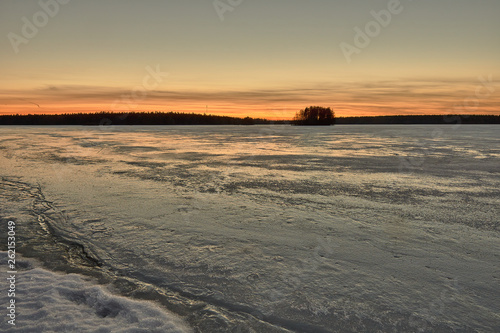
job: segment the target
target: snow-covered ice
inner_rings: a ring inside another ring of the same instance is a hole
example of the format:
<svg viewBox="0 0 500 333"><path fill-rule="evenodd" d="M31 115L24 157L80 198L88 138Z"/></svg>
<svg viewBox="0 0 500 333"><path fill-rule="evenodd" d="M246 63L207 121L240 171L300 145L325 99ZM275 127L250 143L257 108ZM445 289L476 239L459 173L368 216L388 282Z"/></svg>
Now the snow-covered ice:
<svg viewBox="0 0 500 333"><path fill-rule="evenodd" d="M179 333L191 331L178 317L165 311L154 304L125 298L113 295L103 287L77 274L58 274L39 267L31 260L24 259L18 255L16 259L16 264L18 268L15 285L16 315L14 325L3 322L1 332L119 332L123 333L154 332L162 333L166 332ZM0 252L2 273L7 272L7 252ZM2 304L9 304L10 299L6 293L1 293Z"/></svg>

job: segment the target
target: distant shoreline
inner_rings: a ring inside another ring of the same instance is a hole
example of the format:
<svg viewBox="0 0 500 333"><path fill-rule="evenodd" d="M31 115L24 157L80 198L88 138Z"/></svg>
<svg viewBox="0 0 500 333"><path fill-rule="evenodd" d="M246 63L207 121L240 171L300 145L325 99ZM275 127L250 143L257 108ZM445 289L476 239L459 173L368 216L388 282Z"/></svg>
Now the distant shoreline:
<svg viewBox="0 0 500 333"><path fill-rule="evenodd" d="M273 124L293 124L292 120L278 120L274 121L266 119L245 117L245 118L190 113L168 112L144 112L122 113L100 112L98 113L82 113L49 115L45 114L11 115L0 115L0 125L49 125L54 126L75 125L98 126L127 125L250 125ZM336 117L335 125L451 125L462 124L500 124L500 115L401 115L397 116L372 116L350 117Z"/></svg>
<svg viewBox="0 0 500 333"><path fill-rule="evenodd" d="M345 124L357 124L388 125L392 124L397 125L445 125L468 124L500 124L500 115L406 115L402 116L384 116L362 117L342 117L336 118L336 124L340 125Z"/></svg>

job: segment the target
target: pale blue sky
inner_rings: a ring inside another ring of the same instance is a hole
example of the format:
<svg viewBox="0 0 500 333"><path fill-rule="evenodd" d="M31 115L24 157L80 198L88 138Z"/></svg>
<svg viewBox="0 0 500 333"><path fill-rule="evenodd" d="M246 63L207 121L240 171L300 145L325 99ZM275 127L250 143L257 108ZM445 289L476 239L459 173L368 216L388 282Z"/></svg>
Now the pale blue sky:
<svg viewBox="0 0 500 333"><path fill-rule="evenodd" d="M351 57L349 64L339 46L343 42L354 45L355 27L364 28L373 18L370 12L386 9L390 1L316 0L307 1L289 0L248 0L224 14L224 21L220 20L211 0L148 1L116 0L72 0L59 8L59 12L26 43L18 45L19 52L15 53L7 34L12 33L22 36L23 16L32 21L33 15L42 10L38 1L24 0L3 0L0 4L0 86L4 92L0 97L0 112L22 108L21 104L12 100L21 96L40 99L48 106L53 96L42 92L48 87L55 87L70 93L78 110L95 108L106 109L120 91L128 91L141 82L145 67L160 65L170 76L155 89L170 96L165 105L181 110L183 102L189 110L198 110L198 105L214 104L215 97L251 93L259 106L250 106L249 101L231 101L234 111L224 101L220 101L220 112L239 112L246 107L250 113L263 111L258 92L264 90L263 99L273 93L287 95L290 101L284 108L292 108L310 100L311 91L318 102L329 104L347 112L370 113L366 105L343 105L348 101L356 101L356 87L375 81L390 93L401 81L419 88L421 82L450 82L445 86L440 86L441 99L457 99L470 88L472 92L479 75L500 74L500 19L500 0L467 1L463 0L401 0L402 12L393 16L389 26L381 28L380 34L371 39L370 45ZM161 105L159 96L152 93L139 103L144 110ZM93 90L98 97L79 100L77 90L82 87ZM498 97L496 93L484 105L488 105L488 113ZM394 112L394 106L388 98L386 112ZM374 112L380 113L385 107L378 105ZM397 108L404 101L398 100ZM46 4L52 0L40 0Z"/></svg>

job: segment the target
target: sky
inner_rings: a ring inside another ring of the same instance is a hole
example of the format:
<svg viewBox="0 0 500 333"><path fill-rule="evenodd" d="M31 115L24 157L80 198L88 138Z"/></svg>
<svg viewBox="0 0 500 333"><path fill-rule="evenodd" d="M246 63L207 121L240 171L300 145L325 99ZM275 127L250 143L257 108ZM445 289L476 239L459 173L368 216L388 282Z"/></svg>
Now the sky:
<svg viewBox="0 0 500 333"><path fill-rule="evenodd" d="M494 0L248 0L1 0L0 5L0 114L35 113L174 111L257 117L272 119L290 119L299 110L311 105L332 107L338 116L414 114L500 114L500 19L500 1Z"/></svg>

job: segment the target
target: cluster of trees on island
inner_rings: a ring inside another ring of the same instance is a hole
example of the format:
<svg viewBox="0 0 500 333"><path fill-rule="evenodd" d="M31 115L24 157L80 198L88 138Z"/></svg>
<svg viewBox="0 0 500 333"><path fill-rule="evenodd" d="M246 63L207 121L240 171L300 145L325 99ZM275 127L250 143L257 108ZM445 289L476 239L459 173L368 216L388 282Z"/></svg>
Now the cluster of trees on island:
<svg viewBox="0 0 500 333"><path fill-rule="evenodd" d="M289 124L301 126L309 126L343 124L476 124L500 124L500 116L492 115L424 115L390 116L358 117L335 117L334 111L328 107L311 106L297 112L293 120L272 121L267 119L246 117L242 118L212 115L174 112L145 112L115 113L111 112L62 114L50 115L45 114L11 115L0 115L0 125L81 125L98 126L121 125L243 125L266 124Z"/></svg>
<svg viewBox="0 0 500 333"><path fill-rule="evenodd" d="M326 126L335 124L335 115L333 111L329 106L328 108L317 106L311 106L299 111L294 118L292 124L305 126L326 125Z"/></svg>

